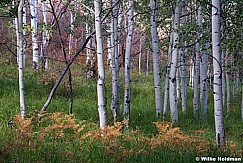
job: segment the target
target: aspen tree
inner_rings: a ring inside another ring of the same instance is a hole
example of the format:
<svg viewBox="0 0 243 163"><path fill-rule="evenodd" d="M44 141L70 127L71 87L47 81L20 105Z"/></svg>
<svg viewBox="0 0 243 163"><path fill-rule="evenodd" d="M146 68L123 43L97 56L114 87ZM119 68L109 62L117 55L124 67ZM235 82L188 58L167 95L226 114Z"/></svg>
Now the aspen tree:
<svg viewBox="0 0 243 163"><path fill-rule="evenodd" d="M134 29L134 0L129 0L129 4L128 19L128 31L126 39L125 59L125 63L124 82L124 113L123 111L124 119L124 123L125 127L127 127L129 126L130 116L130 99L131 101L130 92L130 83L131 77L130 79L131 67L131 59L132 45Z"/></svg>
<svg viewBox="0 0 243 163"><path fill-rule="evenodd" d="M19 85L20 101L20 105L21 117L24 119L26 116L25 97L24 92L24 67L23 60L24 62L23 45L23 12L24 0L20 0L18 6L18 14L17 19L18 33L17 37L18 41L17 53L18 61L18 67Z"/></svg>
<svg viewBox="0 0 243 163"><path fill-rule="evenodd" d="M152 47L153 65L154 83L155 98L156 110L155 108L156 114L157 118L158 117L161 115L162 111L162 100L161 81L161 76L159 58L159 41L157 28L156 21L157 21L156 14L156 1L154 0L150 0L150 19L151 29L152 43Z"/></svg>
<svg viewBox="0 0 243 163"><path fill-rule="evenodd" d="M215 125L216 131L216 143L219 145L225 145L226 142L225 133L224 123L223 110L222 87L222 70L221 63L220 42L220 0L212 0L212 47L214 60L213 58L213 66L214 80L213 84L214 104Z"/></svg>
<svg viewBox="0 0 243 163"><path fill-rule="evenodd" d="M176 123L178 120L178 109L177 105L176 88L176 73L178 66L178 52L179 36L179 32L178 30L180 22L181 10L181 6L182 2L179 0L176 1L175 10L175 14L173 26L173 39L172 50L170 68L170 73L169 80L170 78L169 89L170 105L171 115L171 119L172 123Z"/></svg>
<svg viewBox="0 0 243 163"><path fill-rule="evenodd" d="M99 0L94 0L95 16L95 26L97 45L97 52L98 70L98 75L97 88L98 104L98 108L100 123L100 128L103 130L106 125L107 121L106 116L105 95L105 72L104 63L103 44L103 40L101 22L101 1Z"/></svg>
<svg viewBox="0 0 243 163"><path fill-rule="evenodd" d="M111 37L112 59L111 57L112 65L112 96L111 109L113 113L113 117L115 121L117 117L120 113L120 106L119 87L119 73L118 54L118 7L116 3L116 0L111 0L112 7L113 6L114 6L112 10L111 30Z"/></svg>
<svg viewBox="0 0 243 163"><path fill-rule="evenodd" d="M30 6L31 14L31 23L32 39L33 56L33 63L32 65L33 69L38 69L39 63L38 64L39 56L38 39L38 25L37 27L38 21L38 11L37 13L38 7L38 0L31 0Z"/></svg>

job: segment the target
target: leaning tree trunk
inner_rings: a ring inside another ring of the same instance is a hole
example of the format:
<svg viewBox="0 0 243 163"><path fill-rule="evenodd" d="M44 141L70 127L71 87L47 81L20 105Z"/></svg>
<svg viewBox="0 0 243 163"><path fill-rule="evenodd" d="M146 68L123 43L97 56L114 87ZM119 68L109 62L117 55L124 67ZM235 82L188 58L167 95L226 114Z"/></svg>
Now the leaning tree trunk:
<svg viewBox="0 0 243 163"><path fill-rule="evenodd" d="M216 143L219 145L225 145L226 141L225 136L225 132L223 114L223 108L222 89L222 71L221 62L220 43L220 0L212 0L212 42L213 58L214 56L213 62L213 66L214 80L213 84L214 100L214 112L215 118L216 138Z"/></svg>
<svg viewBox="0 0 243 163"><path fill-rule="evenodd" d="M180 22L181 8L181 1L179 0L176 3L175 10L175 14L173 26L173 39L172 50L170 68L170 73L169 80L170 78L169 89L170 105L171 115L171 119L172 123L176 123L178 120L178 109L177 105L176 88L176 73L178 65L178 52L179 36L179 32L178 30Z"/></svg>
<svg viewBox="0 0 243 163"><path fill-rule="evenodd" d="M19 85L20 101L20 105L21 117L24 119L26 116L25 100L24 91L24 67L23 60L24 62L23 47L23 14L23 10L24 0L20 0L18 7L18 15L17 19L18 33L17 37L18 41L17 53L18 61L18 65L19 81Z"/></svg>
<svg viewBox="0 0 243 163"><path fill-rule="evenodd" d="M103 38L102 34L101 21L101 6L100 8L101 1L99 0L94 0L95 16L95 28L96 34L97 48L97 52L98 70L98 75L97 88L98 104L98 108L100 123L100 128L103 130L106 125L106 115L105 96L105 76L104 61L103 46L103 42L102 38Z"/></svg>
<svg viewBox="0 0 243 163"><path fill-rule="evenodd" d="M38 0L31 0L30 8L31 12L31 22L32 36L32 40L33 56L33 62L32 66L34 69L38 69L39 64L38 61L39 54L38 49L39 51L38 46L38 31L37 27L38 21L37 6L38 8Z"/></svg>
<svg viewBox="0 0 243 163"><path fill-rule="evenodd" d="M128 19L128 31L126 41L125 57L125 61L124 84L124 113L123 111L124 119L124 123L125 127L127 127L129 126L130 116L130 79L130 74L131 66L130 68L131 56L132 46L134 27L134 0L129 0L129 4Z"/></svg>
<svg viewBox="0 0 243 163"><path fill-rule="evenodd" d="M156 23L157 20L156 15L156 1L154 0L150 0L150 13L151 11L150 18L151 29L152 43L152 47L153 65L154 83L155 98L156 110L155 108L156 114L157 118L158 117L161 115L162 111L162 100L161 81L160 65L159 58L159 41L157 28Z"/></svg>

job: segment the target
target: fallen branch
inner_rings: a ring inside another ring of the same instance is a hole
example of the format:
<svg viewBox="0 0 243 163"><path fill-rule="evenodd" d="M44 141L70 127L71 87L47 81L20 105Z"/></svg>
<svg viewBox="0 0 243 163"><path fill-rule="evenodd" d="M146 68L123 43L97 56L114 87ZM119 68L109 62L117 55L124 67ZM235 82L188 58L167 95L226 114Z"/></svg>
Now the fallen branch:
<svg viewBox="0 0 243 163"><path fill-rule="evenodd" d="M95 33L95 31L89 35L85 41L82 46L71 59L69 63L66 66L60 75L54 86L51 91L46 102L42 108L42 110L40 111L44 112L48 109L47 108L49 105L56 90L63 78L66 73L69 69L72 64L79 54L85 49L87 44L92 37Z"/></svg>

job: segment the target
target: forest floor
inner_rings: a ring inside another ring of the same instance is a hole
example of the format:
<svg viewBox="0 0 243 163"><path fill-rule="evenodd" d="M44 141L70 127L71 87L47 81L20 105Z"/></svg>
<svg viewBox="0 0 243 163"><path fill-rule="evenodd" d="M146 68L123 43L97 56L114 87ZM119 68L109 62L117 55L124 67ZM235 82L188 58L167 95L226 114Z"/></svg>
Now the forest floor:
<svg viewBox="0 0 243 163"><path fill-rule="evenodd" d="M129 129L124 129L120 118L114 124L110 108L111 94L111 79L108 72L106 82L106 103L108 120L108 124L102 138L100 135L97 105L96 84L94 80L86 80L80 68L73 67L73 84L74 90L73 115L68 115L69 102L68 85L66 78L59 87L47 111L43 114L39 114L59 73L53 70L52 72L39 72L26 68L25 71L25 88L27 115L26 119L22 120L20 116L19 104L18 81L17 65L6 65L0 64L0 162L92 162L142 162L146 163L151 162L183 162L187 163L196 162L197 157L207 156L216 157L241 157L243 162L243 125L241 120L240 105L241 102L240 93L237 97L231 98L231 113L224 112L227 144L225 147L216 147L215 142L215 133L213 107L213 99L212 92L209 94L207 123L200 118L196 121L193 117L192 108L193 91L189 88L187 98L187 113L182 113L180 106L179 123L172 127L169 114L164 118L155 118L155 111L153 83L153 79L152 75L137 75L137 73L132 73L131 90L131 123ZM122 84L120 93L123 89ZM123 99L122 92L120 97Z"/></svg>

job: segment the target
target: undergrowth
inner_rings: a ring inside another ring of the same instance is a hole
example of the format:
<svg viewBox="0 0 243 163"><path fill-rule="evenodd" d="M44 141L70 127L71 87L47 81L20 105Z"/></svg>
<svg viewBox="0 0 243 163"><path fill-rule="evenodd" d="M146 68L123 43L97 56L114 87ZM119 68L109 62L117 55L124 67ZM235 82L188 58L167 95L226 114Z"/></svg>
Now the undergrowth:
<svg viewBox="0 0 243 163"><path fill-rule="evenodd" d="M231 113L229 114L225 113L225 121L227 141L227 145L223 148L216 147L215 143L213 105L212 93L209 94L208 111L208 118L207 122L193 119L192 110L192 99L193 91L188 88L187 114L183 114L180 109L179 123L174 126L169 122L171 116L167 115L164 119L155 117L155 111L153 83L153 77L144 75L140 76L133 74L131 85L131 123L129 129L123 129L122 117L116 122L114 122L109 108L111 96L111 78L108 76L106 80L106 102L108 121L108 125L104 131L100 131L97 107L96 84L94 80L86 80L84 76L79 72L73 72L74 96L73 111L74 115L68 115L69 98L68 91L68 86L66 77L59 87L47 111L42 114L38 114L59 74L54 72L48 73L37 72L27 68L25 71L26 103L28 117L23 121L19 115L19 100L18 89L17 68L13 65L1 65L0 70L0 162L147 162L194 162L196 156L221 156L242 157L243 153L243 127L240 117L240 103L234 103L234 101L240 101L240 95L237 100L232 98ZM120 90L122 99L122 95L123 89L121 84Z"/></svg>

